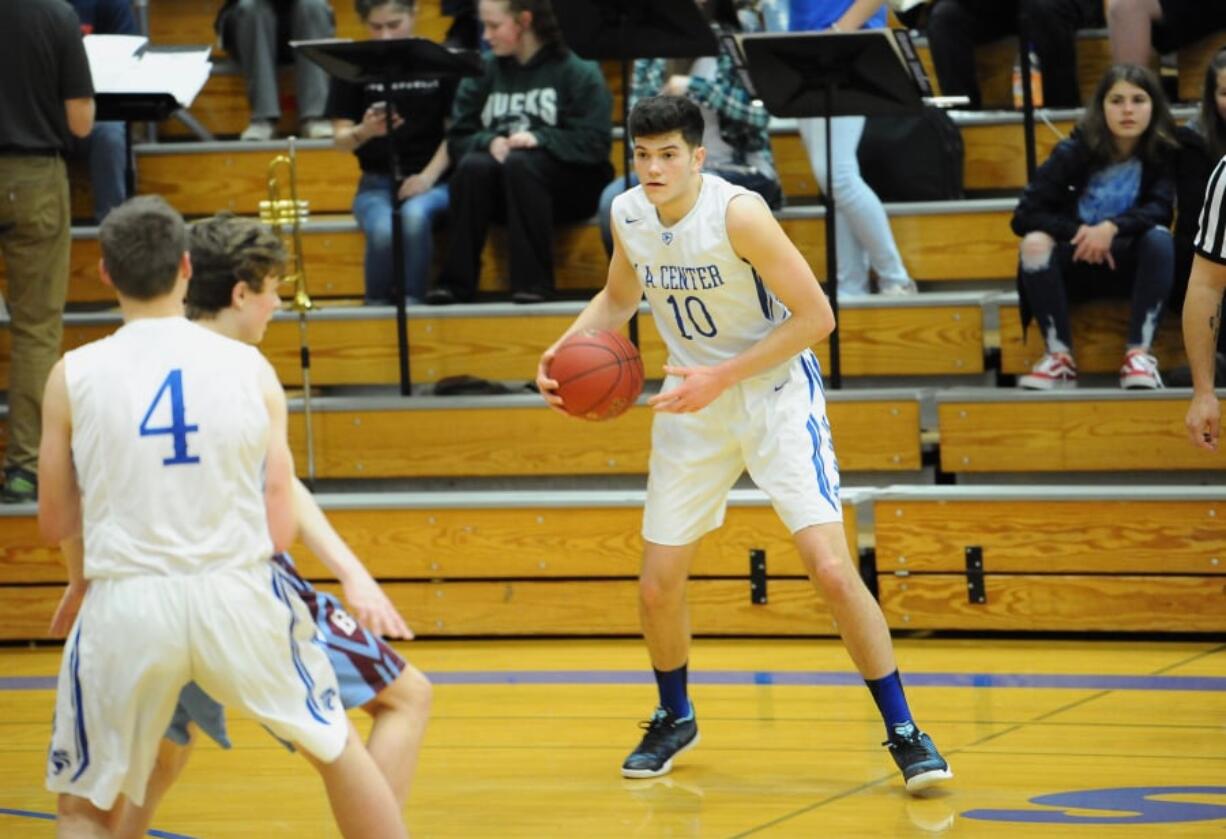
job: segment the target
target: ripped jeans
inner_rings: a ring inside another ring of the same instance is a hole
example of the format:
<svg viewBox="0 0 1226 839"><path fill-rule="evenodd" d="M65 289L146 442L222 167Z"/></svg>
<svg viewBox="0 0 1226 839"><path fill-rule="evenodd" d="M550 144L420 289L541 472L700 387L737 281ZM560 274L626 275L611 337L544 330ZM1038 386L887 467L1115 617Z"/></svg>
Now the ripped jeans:
<svg viewBox="0 0 1226 839"><path fill-rule="evenodd" d="M1069 313L1069 299L1082 300L1099 297L1121 297L1130 289L1132 304L1127 336L1127 347L1149 350L1173 285L1174 267L1173 237L1167 228L1154 227L1137 237L1116 236L1111 249L1116 268L1073 261L1074 246L1069 242L1057 242L1047 234L1038 231L1027 234L1022 243L1019 270L1020 287L1042 333L1047 351L1071 354L1072 342Z"/></svg>

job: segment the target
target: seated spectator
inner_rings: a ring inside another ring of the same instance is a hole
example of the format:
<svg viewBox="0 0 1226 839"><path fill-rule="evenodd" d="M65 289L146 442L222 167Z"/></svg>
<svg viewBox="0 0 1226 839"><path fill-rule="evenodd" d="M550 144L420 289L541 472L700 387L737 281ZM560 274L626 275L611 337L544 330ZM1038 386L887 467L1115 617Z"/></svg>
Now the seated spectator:
<svg viewBox="0 0 1226 839"><path fill-rule="evenodd" d="M576 57L564 44L549 0L480 0L479 13L492 54L486 56L483 76L463 80L458 89L448 136L450 152L457 165L450 182L452 208L448 248L437 287L427 294L427 302L436 304L472 300L478 284L482 251L491 222L505 219L508 229L512 300L535 303L548 297L554 289L553 258L554 222L586 219L595 212L600 193L611 176L611 97L597 64Z"/></svg>
<svg viewBox="0 0 1226 839"><path fill-rule="evenodd" d="M880 294L893 296L911 294L917 290L903 263L881 200L862 177L857 156L858 147L865 128L866 117L834 117L831 127L831 159L833 172L827 172L824 119L798 119L798 128L812 169L823 192L832 191L837 208L836 235L838 294L845 297L861 297L870 293L870 267L876 275ZM827 30L837 32L850 32L865 28L882 28L888 23L884 0L791 0L787 18L791 31Z"/></svg>
<svg viewBox="0 0 1226 839"><path fill-rule="evenodd" d="M635 62L630 105L634 105L639 99L660 94L686 97L698 105L704 116L705 132L702 143L707 152L703 170L761 194L770 206L777 209L782 203L782 192L773 159L767 127L770 115L745 87L731 57L722 51L718 57L704 57L694 60L639 59ZM625 188L625 177L616 177L601 194L598 216L605 250L611 255L613 246L610 225L610 210L613 201ZM699 0L704 12L719 26L733 30L740 29L733 0ZM631 172L631 187L639 182Z"/></svg>
<svg viewBox="0 0 1226 839"><path fill-rule="evenodd" d="M1176 135L1180 143L1176 173L1177 195L1177 211L1174 237L1175 247L1174 287L1169 304L1177 311L1181 310L1186 293L1194 254L1194 242L1197 235L1208 182L1216 165L1226 154L1226 48L1217 52L1206 68L1199 110L1186 126L1177 127ZM1220 330L1218 338L1219 369L1226 371L1226 330ZM1190 376L1181 368L1177 374L1172 370L1170 385L1191 385ZM1226 375L1219 380L1226 385Z"/></svg>
<svg viewBox="0 0 1226 839"><path fill-rule="evenodd" d="M77 142L75 153L88 161L95 222L100 223L107 213L127 199L127 159L126 124L121 121L95 121L93 129L87 137ZM140 35L129 0L70 0L80 22L82 35Z"/></svg>
<svg viewBox="0 0 1226 839"><path fill-rule="evenodd" d="M225 50L235 58L245 79L251 115L250 123L241 135L241 139L255 141L272 139L281 114L277 81L278 59L290 60L288 41L329 38L335 35L335 23L329 0L225 0L214 24ZM332 125L324 116L328 90L328 76L323 69L304 57L294 56L298 116L302 136L313 140L332 137Z"/></svg>
<svg viewBox="0 0 1226 839"><path fill-rule="evenodd" d="M434 225L448 212L449 194L444 178L450 163L445 136L445 123L455 91L454 83L433 79L395 85L390 97L381 83L359 85L333 79L327 111L333 120L335 146L355 153L362 172L353 205L353 212L365 238L365 300L369 303L395 302L395 280L392 255L393 208L391 163L387 135L387 107L392 109L393 138L400 177L397 187L403 241L405 289L409 299L416 302L424 299L433 252ZM418 0L356 0L355 7L373 40L411 37Z"/></svg>
<svg viewBox="0 0 1226 839"><path fill-rule="evenodd" d="M1018 279L1024 328L1033 314L1042 333L1047 353L1019 383L1019 387L1044 390L1075 387L1077 380L1069 318L1069 299L1116 295L1131 289L1132 305L1120 382L1123 388L1161 388L1157 360L1149 352L1172 286L1174 265L1173 242L1169 227L1173 215L1175 191L1170 164L1175 141L1172 119L1156 75L1137 65L1115 65L1106 72L1073 135L1059 143L1024 191L1012 220L1012 230L1022 238Z"/></svg>
<svg viewBox="0 0 1226 839"><path fill-rule="evenodd" d="M1226 28L1226 3L1215 0L1106 0L1106 14L1114 62L1149 65L1151 56L1151 47L1159 53L1173 52L1204 37L1209 33Z"/></svg>
<svg viewBox="0 0 1226 839"><path fill-rule="evenodd" d="M1032 45L1042 71L1043 103L1046 107L1069 108L1081 106L1075 42L1077 29L1104 26L1102 0L936 0L929 16L927 33L939 86L943 95L970 97L970 109L980 109L982 103L975 59L975 46L1017 34L1022 42Z"/></svg>

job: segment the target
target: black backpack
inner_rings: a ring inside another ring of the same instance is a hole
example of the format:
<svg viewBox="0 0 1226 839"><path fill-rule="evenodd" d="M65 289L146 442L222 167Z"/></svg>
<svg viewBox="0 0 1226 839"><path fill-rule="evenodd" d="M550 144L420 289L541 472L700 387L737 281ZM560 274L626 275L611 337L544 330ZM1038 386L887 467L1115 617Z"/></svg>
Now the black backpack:
<svg viewBox="0 0 1226 839"><path fill-rule="evenodd" d="M897 202L954 200L964 198L963 184L964 143L958 128L944 111L928 105L920 115L869 117L858 150L858 160L864 179L884 202Z"/></svg>

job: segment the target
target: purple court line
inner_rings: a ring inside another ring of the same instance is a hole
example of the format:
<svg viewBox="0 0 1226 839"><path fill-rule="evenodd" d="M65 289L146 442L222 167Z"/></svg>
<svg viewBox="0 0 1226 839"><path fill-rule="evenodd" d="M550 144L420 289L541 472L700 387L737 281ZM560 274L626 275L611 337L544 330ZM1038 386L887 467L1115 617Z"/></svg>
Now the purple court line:
<svg viewBox="0 0 1226 839"><path fill-rule="evenodd" d="M56 814L8 808L0 808L0 816L9 816L51 821L56 819ZM194 839L188 835L150 829L147 835L164 839Z"/></svg>
<svg viewBox="0 0 1226 839"><path fill-rule="evenodd" d="M1134 676L1127 675L910 672L903 677L906 684L913 687L1000 688L1179 691L1184 692L1226 692L1226 677ZM634 670L480 670L476 671L437 671L426 674L437 685L589 685L600 684L623 685L653 684L655 680L650 672ZM804 687L825 686L856 686L864 684L858 673L838 671L775 671L702 670L689 672L689 683L706 685ZM0 677L0 691L54 690L56 681L55 677Z"/></svg>

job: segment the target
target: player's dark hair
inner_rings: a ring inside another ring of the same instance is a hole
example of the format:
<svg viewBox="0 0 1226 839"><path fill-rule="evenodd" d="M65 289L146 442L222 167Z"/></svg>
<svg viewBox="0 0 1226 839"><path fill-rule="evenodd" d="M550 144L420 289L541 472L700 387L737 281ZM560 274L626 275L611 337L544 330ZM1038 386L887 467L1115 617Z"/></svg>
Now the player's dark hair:
<svg viewBox="0 0 1226 839"><path fill-rule="evenodd" d="M132 198L110 211L99 228L99 241L104 265L117 290L126 297L138 300L150 300L169 293L178 278L181 258L187 247L186 227L181 215L160 196L149 195Z"/></svg>
<svg viewBox="0 0 1226 839"><path fill-rule="evenodd" d="M632 140L642 137L658 136L676 131L680 132L686 144L692 148L701 145L704 132L704 118L698 106L686 97L660 95L640 99L633 108L629 116L629 130Z"/></svg>
<svg viewBox="0 0 1226 839"><path fill-rule="evenodd" d="M1114 140L1107 124L1105 112L1105 99L1116 83L1125 82L1144 90L1152 102L1150 122L1139 139L1135 154L1146 164L1161 163L1167 152L1178 145L1167 99L1155 74L1146 67L1129 64L1115 64L1105 72L1087 106L1078 128L1094 159L1099 165L1107 165L1116 159Z"/></svg>
<svg viewBox="0 0 1226 839"><path fill-rule="evenodd" d="M242 281L255 293L263 291L266 276L280 274L286 263L287 255L281 239L269 228L255 219L242 218L226 213L198 221L190 226L188 239L194 275L187 289L187 316L192 319L211 318L230 306L234 287Z"/></svg>
<svg viewBox="0 0 1226 839"><path fill-rule="evenodd" d="M360 20L365 22L373 11L386 5L391 5L410 14L416 14L417 0L355 0L355 10Z"/></svg>

